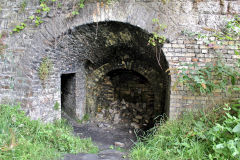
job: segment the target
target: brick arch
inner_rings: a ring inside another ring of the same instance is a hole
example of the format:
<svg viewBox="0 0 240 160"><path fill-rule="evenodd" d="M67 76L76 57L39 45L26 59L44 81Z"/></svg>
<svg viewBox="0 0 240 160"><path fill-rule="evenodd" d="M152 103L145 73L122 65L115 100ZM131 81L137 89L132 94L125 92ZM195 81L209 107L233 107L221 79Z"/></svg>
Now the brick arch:
<svg viewBox="0 0 240 160"><path fill-rule="evenodd" d="M101 86L104 78L109 72L114 71L121 69L125 69L130 71L134 71L138 73L147 79L153 92L154 96L154 110L159 114L169 116L169 103L166 101L169 101L169 97L168 86L169 81L168 77L162 77L161 73L160 73L143 62L139 62L139 61L134 62L122 61L123 62L115 63L107 63L103 65L95 70L90 74L87 77L87 88L86 105L90 111L89 112L95 111L98 105L97 98L98 95L100 94L101 90L99 86Z"/></svg>

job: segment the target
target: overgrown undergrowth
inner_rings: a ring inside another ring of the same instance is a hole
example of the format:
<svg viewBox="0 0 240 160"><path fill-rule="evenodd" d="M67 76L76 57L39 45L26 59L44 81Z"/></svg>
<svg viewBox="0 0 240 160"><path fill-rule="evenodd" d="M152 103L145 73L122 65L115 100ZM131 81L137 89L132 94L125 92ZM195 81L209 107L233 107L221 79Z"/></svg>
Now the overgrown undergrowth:
<svg viewBox="0 0 240 160"><path fill-rule="evenodd" d="M23 111L20 110L20 106L16 106L0 105L0 160L30 160L28 159L36 160L59 159L60 156L65 153L76 153L81 152L90 153L94 153L98 152L98 147L94 146L90 139L80 139L79 137L75 137L72 133L72 128L66 125L65 121L58 121L52 124L44 124L38 121L33 121L26 117Z"/></svg>
<svg viewBox="0 0 240 160"><path fill-rule="evenodd" d="M162 126L153 128L154 133L147 136L136 145L132 150L130 154L131 159L136 160L200 160L198 159L205 160L213 159L222 160L233 160L240 159L240 112L237 113L230 111L230 107L227 106L223 107L193 112L185 112L180 119L176 120L167 121L166 123L160 124Z"/></svg>

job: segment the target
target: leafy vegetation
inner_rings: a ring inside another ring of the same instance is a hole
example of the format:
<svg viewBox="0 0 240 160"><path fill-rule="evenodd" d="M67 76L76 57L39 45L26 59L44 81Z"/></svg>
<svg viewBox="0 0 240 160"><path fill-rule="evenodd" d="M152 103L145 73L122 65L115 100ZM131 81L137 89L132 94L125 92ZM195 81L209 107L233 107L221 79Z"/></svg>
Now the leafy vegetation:
<svg viewBox="0 0 240 160"><path fill-rule="evenodd" d="M160 23L159 19L153 19L152 21L155 26L155 30L157 30L151 34L153 35L149 38L148 44L153 45L151 46L156 46L157 44L161 44L165 43L166 39L166 37L159 34L167 28L167 26L163 24Z"/></svg>
<svg viewBox="0 0 240 160"><path fill-rule="evenodd" d="M236 61L230 66L226 64L223 60L221 53L215 53L218 54L218 59L214 62L206 63L205 67L198 67L196 63L187 67L189 68L183 68L178 70L179 75L178 76L178 81L175 83L181 82L189 88L194 92L197 92L203 94L208 94L213 93L216 89L223 90L227 90L231 92L237 90L235 86L237 82L240 78L240 58L236 59ZM235 16L233 20L229 21L226 26L222 31L214 32L210 37L214 37L218 40L218 44L221 45L231 40L239 40L240 30L240 17ZM239 44L233 43L235 49L234 53L235 51L236 56L239 56ZM198 38L205 38L210 36L206 36L208 35L201 36L198 32ZM232 87L228 87L231 82ZM206 46L207 45L212 42L207 42ZM217 42L213 43L217 45Z"/></svg>
<svg viewBox="0 0 240 160"><path fill-rule="evenodd" d="M231 115L229 107L224 110L223 108L215 108L193 112L188 112L184 113L180 119L171 121L167 121L166 123L160 123L160 127L156 127L153 129L154 133L149 135L137 144L131 152L130 157L134 160L180 160L195 159L210 160L216 159L220 160L233 159L240 159L240 112L236 115Z"/></svg>
<svg viewBox="0 0 240 160"><path fill-rule="evenodd" d="M98 152L97 147L93 145L90 139L81 139L78 137L74 137L72 133L72 128L66 125L65 121L57 121L52 124L44 124L39 121L31 120L26 116L24 112L20 110L20 106L16 106L0 105L0 159L13 160L26 160L31 159L38 160L42 160L58 158L64 153L77 153L81 152L90 153L94 153Z"/></svg>
<svg viewBox="0 0 240 160"><path fill-rule="evenodd" d="M90 115L89 114L85 114L81 120L77 120L77 122L81 124L82 123L88 121L89 121L90 117Z"/></svg>
<svg viewBox="0 0 240 160"><path fill-rule="evenodd" d="M232 86L236 85L238 78L239 80L240 74L238 66L240 64L240 60L239 59L237 64L236 62L234 66L235 67L226 65L222 60L220 56L215 62L208 63L207 62L205 67L200 67L195 64L191 65L188 65L188 68L185 68L181 69L181 71L178 76L178 80L175 85L176 85L180 82L186 85L191 91L202 94L210 94L217 90L218 89L222 91L227 91L231 92L233 88L229 86L230 82Z"/></svg>
<svg viewBox="0 0 240 160"><path fill-rule="evenodd" d="M15 27L12 31L12 33L19 32L23 30L27 25L24 23L20 23L19 25L15 26Z"/></svg>

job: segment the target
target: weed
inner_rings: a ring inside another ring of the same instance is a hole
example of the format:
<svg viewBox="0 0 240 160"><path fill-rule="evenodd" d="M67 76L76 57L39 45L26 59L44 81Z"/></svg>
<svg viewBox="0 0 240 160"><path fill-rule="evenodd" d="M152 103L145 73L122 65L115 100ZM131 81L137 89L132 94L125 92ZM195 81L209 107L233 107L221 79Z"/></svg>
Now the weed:
<svg viewBox="0 0 240 160"><path fill-rule="evenodd" d="M43 59L40 65L39 70L39 76L42 81L44 81L48 78L49 74L52 69L52 63L48 57L47 57L43 58Z"/></svg>
<svg viewBox="0 0 240 160"><path fill-rule="evenodd" d="M54 106L54 110L56 110L56 111L60 109L60 107L59 109L60 105L57 101Z"/></svg>
<svg viewBox="0 0 240 160"><path fill-rule="evenodd" d="M122 152L125 152L125 149L120 147L115 147L115 150Z"/></svg>
<svg viewBox="0 0 240 160"><path fill-rule="evenodd" d="M81 120L77 120L78 123L82 123L88 121L90 119L90 115L89 114L85 114Z"/></svg>
<svg viewBox="0 0 240 160"><path fill-rule="evenodd" d="M26 8L27 4L27 0L23 0L21 4L20 5L20 12L24 12Z"/></svg>
<svg viewBox="0 0 240 160"><path fill-rule="evenodd" d="M115 146L111 145L110 144L109 149L114 149L114 147Z"/></svg>
<svg viewBox="0 0 240 160"><path fill-rule="evenodd" d="M155 29L156 27L156 32L151 33L153 34L151 38L150 36L148 43L153 46L156 46L157 44L161 44L165 43L166 39L164 36L163 36L159 34L167 28L167 26L165 25L160 23L159 20L160 19L153 19L152 21L155 26L156 24Z"/></svg>

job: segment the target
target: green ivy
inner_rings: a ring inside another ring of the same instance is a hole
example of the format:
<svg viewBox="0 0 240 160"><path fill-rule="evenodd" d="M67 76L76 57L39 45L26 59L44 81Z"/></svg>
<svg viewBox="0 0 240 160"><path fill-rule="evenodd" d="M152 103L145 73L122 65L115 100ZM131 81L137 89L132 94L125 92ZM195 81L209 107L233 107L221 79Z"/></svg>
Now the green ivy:
<svg viewBox="0 0 240 160"><path fill-rule="evenodd" d="M163 24L160 23L159 19L153 19L152 21L155 26L156 32L152 32L152 36L149 39L148 44L153 45L151 46L156 46L157 44L161 44L165 43L166 39L166 37L159 34L167 28L167 26Z"/></svg>
<svg viewBox="0 0 240 160"><path fill-rule="evenodd" d="M24 23L20 23L19 25L15 26L15 27L12 31L12 33L14 33L22 31L27 25Z"/></svg>

